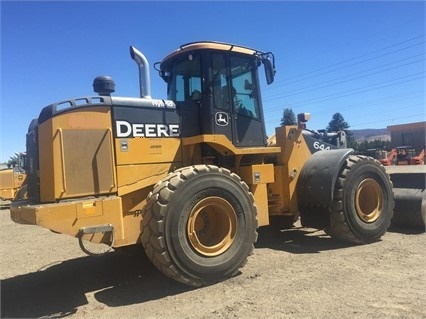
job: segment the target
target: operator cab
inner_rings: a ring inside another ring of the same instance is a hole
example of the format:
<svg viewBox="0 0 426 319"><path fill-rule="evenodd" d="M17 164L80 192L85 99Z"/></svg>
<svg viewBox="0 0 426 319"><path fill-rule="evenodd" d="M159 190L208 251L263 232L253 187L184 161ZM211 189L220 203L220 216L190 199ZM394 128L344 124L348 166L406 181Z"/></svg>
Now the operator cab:
<svg viewBox="0 0 426 319"><path fill-rule="evenodd" d="M268 143L264 125L264 118L261 100L258 72L258 68L263 62L268 84L272 83L275 73L272 53L265 53L243 47L217 42L195 42L183 45L164 59L160 64L159 73L167 84L167 98L176 102L178 110L181 114L181 128L183 136L192 136L202 134L224 134L236 147L249 147L264 146Z"/></svg>

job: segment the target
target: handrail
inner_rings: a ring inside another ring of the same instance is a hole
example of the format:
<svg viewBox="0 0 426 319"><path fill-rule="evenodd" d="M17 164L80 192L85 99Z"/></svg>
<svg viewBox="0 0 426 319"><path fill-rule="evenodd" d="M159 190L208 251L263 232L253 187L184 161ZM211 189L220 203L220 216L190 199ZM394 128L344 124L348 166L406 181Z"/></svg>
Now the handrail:
<svg viewBox="0 0 426 319"><path fill-rule="evenodd" d="M114 148L113 139L112 135L113 136L111 128L107 128L106 132L108 133L111 147L111 167L113 175L113 184L110 185L110 190L116 187L115 180L116 182L116 174L114 162L114 157L113 146Z"/></svg>
<svg viewBox="0 0 426 319"><path fill-rule="evenodd" d="M191 137L182 138L182 142L183 146L186 146L203 143L208 143L214 148L222 154L227 155L239 155L264 154L281 153L281 147L250 147L238 148L233 145L225 135L204 134Z"/></svg>
<svg viewBox="0 0 426 319"><path fill-rule="evenodd" d="M62 179L63 183L62 194L66 193L66 179L65 168L65 164L63 138L63 133L61 128L58 128L57 131L59 133L60 141L60 152L61 156L62 174Z"/></svg>

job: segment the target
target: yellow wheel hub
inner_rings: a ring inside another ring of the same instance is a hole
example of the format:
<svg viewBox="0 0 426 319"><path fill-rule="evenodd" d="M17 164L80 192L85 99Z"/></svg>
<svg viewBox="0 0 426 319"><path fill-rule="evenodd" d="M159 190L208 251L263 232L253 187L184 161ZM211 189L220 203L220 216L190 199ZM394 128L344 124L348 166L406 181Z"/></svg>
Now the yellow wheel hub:
<svg viewBox="0 0 426 319"><path fill-rule="evenodd" d="M195 251L204 256L211 257L218 256L227 250L231 245L235 237L237 225L237 220L235 211L230 203L221 197L216 197L212 196L202 200L195 205L190 214L187 226L187 235L190 243Z"/></svg>
<svg viewBox="0 0 426 319"><path fill-rule="evenodd" d="M362 181L358 187L356 192L355 203L357 213L361 220L368 223L372 223L378 219L382 211L383 203L383 196L381 188L379 184L373 179L369 178Z"/></svg>

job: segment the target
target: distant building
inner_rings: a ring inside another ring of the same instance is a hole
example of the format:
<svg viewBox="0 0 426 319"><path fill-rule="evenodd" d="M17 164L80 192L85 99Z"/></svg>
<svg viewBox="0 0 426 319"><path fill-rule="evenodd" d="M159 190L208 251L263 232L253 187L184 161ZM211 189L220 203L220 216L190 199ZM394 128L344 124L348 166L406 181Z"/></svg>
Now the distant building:
<svg viewBox="0 0 426 319"><path fill-rule="evenodd" d="M391 135L391 142L393 147L404 146L410 146L416 149L417 153L421 151L425 147L426 143L426 122L415 122L417 123L412 123L397 125L388 126L387 129Z"/></svg>

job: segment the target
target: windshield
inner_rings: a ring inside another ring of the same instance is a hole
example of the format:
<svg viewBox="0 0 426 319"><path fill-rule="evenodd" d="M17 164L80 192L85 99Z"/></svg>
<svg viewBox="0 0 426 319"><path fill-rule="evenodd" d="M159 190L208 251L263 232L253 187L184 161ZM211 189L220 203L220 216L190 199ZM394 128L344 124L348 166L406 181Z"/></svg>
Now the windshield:
<svg viewBox="0 0 426 319"><path fill-rule="evenodd" d="M178 102L201 101L203 93L212 98L211 102L214 108L220 109L226 112L231 112L236 114L254 119L261 119L259 89L257 86L258 57L237 54L225 52L216 52L200 51L200 53L185 55L179 59L173 60L163 70L163 77L168 83L167 99ZM202 75L202 70L205 70L206 74ZM207 88L202 87L207 84ZM207 108L207 103L203 105Z"/></svg>
<svg viewBox="0 0 426 319"><path fill-rule="evenodd" d="M191 56L191 58L186 59L180 62L175 64L171 70L171 78L168 84L168 99L173 100L178 102L200 100L202 91L201 86L201 75L200 56Z"/></svg>

